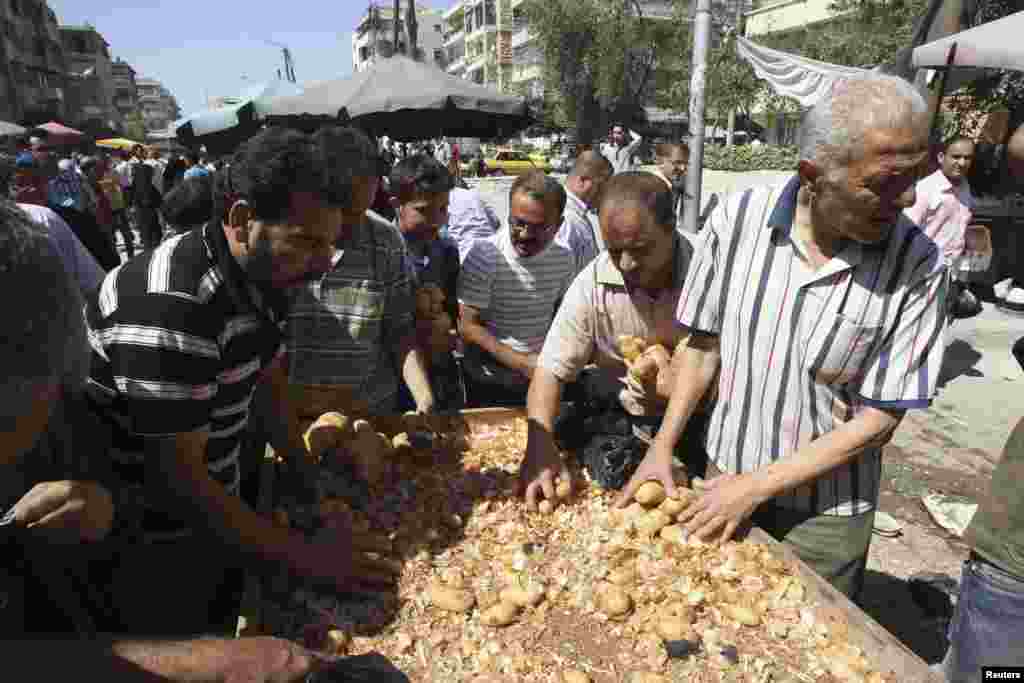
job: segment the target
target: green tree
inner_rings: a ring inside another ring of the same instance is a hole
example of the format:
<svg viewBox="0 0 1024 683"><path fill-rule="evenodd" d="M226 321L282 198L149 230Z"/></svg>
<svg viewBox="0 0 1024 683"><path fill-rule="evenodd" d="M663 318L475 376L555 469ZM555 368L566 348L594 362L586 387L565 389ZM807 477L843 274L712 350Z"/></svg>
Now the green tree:
<svg viewBox="0 0 1024 683"><path fill-rule="evenodd" d="M125 116L124 127L124 133L126 138L139 142L145 141L146 132L144 120L140 112L133 111Z"/></svg>
<svg viewBox="0 0 1024 683"><path fill-rule="evenodd" d="M671 62L680 51L688 52L689 32L674 23L645 16L639 0L527 0L521 7L544 57L544 80L546 97L553 100L554 116L575 129L579 143L591 143L603 133L612 118L629 122L636 119L660 59ZM676 7L689 6L687 0L671 0Z"/></svg>

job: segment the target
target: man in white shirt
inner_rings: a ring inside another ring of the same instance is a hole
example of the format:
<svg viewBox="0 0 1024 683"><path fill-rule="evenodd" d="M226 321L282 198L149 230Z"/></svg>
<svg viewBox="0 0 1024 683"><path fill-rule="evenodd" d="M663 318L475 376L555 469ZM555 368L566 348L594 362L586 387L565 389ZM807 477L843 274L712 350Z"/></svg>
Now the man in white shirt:
<svg viewBox="0 0 1024 683"><path fill-rule="evenodd" d="M684 231L683 222L686 175L689 161L689 148L686 143L681 142L677 143L660 143L655 148L656 164L654 174L666 183L672 193L673 201L672 205L675 218L675 225L677 230Z"/></svg>
<svg viewBox="0 0 1024 683"><path fill-rule="evenodd" d="M963 138L957 138L946 143L942 152L938 154L939 167L935 172L919 181L915 187L916 195L915 204L903 212L939 246L954 279L959 271L959 264L965 248L966 230L972 219L975 202L967 177L974 160L975 148L973 141Z"/></svg>
<svg viewBox="0 0 1024 683"><path fill-rule="evenodd" d="M538 356L559 303L576 273L576 261L569 249L555 240L566 205L566 192L558 182L539 171L532 171L517 178L510 192L509 226L491 238L475 241L466 258L459 277L460 333L466 347L464 366L470 405L524 405L529 382L537 365Z"/></svg>
<svg viewBox="0 0 1024 683"><path fill-rule="evenodd" d="M567 201L563 222L556 239L572 251L576 259L576 271L580 271L596 257L604 248L597 218L593 213L599 201L603 187L612 175L612 164L603 156L593 151L585 151L578 157L572 170L566 181Z"/></svg>
<svg viewBox="0 0 1024 683"><path fill-rule="evenodd" d="M627 142L625 126L617 124L612 127L609 143L601 145L601 153L609 160L613 167L615 174L635 170L634 157L643 139L640 135L630 129L629 133L631 140Z"/></svg>

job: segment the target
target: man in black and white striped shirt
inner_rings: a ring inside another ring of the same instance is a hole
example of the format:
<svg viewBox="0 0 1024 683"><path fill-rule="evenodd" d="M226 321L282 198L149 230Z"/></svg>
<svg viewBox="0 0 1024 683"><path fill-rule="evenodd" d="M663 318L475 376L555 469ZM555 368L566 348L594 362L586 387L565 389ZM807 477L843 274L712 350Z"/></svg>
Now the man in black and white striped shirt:
<svg viewBox="0 0 1024 683"><path fill-rule="evenodd" d="M804 561L848 596L856 597L861 587L879 491L882 448L907 410L929 406L942 362L946 279L945 265L936 245L901 213L914 202L914 185L928 149L926 104L912 86L899 79L875 74L839 83L830 96L807 114L798 172L785 186L749 190L727 200L712 215L703 245L695 256L678 302L677 321L693 333L661 431L619 503L625 503L642 481L658 478L671 490L671 453L694 409L720 369L717 398L706 436L708 456L726 473L680 516L688 531L704 539L728 539L748 517L793 548Z"/></svg>
<svg viewBox="0 0 1024 683"><path fill-rule="evenodd" d="M202 229L177 236L111 272L87 305L88 333L93 352L89 394L96 411L114 431L113 463L120 478L119 503L139 500L142 530L146 543L130 549L122 557L112 586L123 627L135 632L170 629L203 630L204 602L214 599L226 568L238 565L238 553L350 590L358 560L353 561L351 540L343 535L315 543L261 518L238 498L240 439L248 423L250 399L261 378L270 383L280 421L268 427L276 451L298 463L302 459L300 438L287 399L287 379L281 362L288 292L329 268L342 205L348 198L332 177L331 149L296 131L272 128L247 142L222 177L214 219ZM171 589L187 585L187 592Z"/></svg>

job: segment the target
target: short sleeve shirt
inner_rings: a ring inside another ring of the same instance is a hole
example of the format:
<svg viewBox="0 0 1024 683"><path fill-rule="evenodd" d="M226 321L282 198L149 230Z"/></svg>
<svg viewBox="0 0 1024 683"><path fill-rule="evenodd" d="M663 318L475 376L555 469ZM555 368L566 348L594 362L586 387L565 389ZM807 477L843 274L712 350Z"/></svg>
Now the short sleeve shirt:
<svg viewBox="0 0 1024 683"><path fill-rule="evenodd" d="M864 406L900 411L930 405L943 357L946 268L940 252L929 238L907 219L900 217L886 242L871 247L849 242L831 261L816 271L808 266L802 245L791 234L800 180L795 177L785 186L751 189L730 197L712 213L703 245L695 256L679 301L677 317L682 325L720 337L721 364L717 402L711 416L707 440L708 455L726 472L749 472L790 456L804 446L852 420ZM847 464L776 500L777 505L816 513L844 516L867 512L876 506L880 474L880 447L870 447Z"/></svg>
<svg viewBox="0 0 1024 683"><path fill-rule="evenodd" d="M250 401L264 369L283 352L283 306L266 304L248 288L242 271L230 252L220 222L212 222L198 230L171 238L156 248L111 271L87 302L86 316L93 363L87 388L89 400L115 433L111 456L116 473L127 487L144 484L145 439L209 429L206 460L210 476L232 493L238 492L240 440L248 423Z"/></svg>
<svg viewBox="0 0 1024 683"><path fill-rule="evenodd" d="M404 242L397 227L375 214L368 213L362 225L355 227L348 238L337 245L331 269L319 281L308 284L297 296L289 318L290 380L298 384L321 384L348 388L365 400L373 413L392 413L396 408L399 376L396 369L395 350L400 342L413 331L413 290Z"/></svg>
<svg viewBox="0 0 1024 683"><path fill-rule="evenodd" d="M689 241L677 235L674 242L673 287L653 295L639 289L629 290L607 252L602 253L581 271L566 294L545 341L538 364L566 384L574 381L585 366L592 364L623 385L618 398L626 411L636 416L659 416L665 413L666 403L653 396L648 396L641 385L630 376L618 346L617 337L624 335L639 337L663 345L671 354L685 333L674 319L679 297L693 253L693 247Z"/></svg>

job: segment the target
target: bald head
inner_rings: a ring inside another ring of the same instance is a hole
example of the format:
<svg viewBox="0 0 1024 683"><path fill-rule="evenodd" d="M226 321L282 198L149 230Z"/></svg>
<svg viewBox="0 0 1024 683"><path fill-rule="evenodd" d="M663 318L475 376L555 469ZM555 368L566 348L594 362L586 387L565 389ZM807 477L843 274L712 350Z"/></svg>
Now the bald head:
<svg viewBox="0 0 1024 683"><path fill-rule="evenodd" d="M613 174L613 169L609 161L599 152L591 150L587 150L580 153L566 182L567 188L579 199L591 208L596 208L601 196L603 186Z"/></svg>
<svg viewBox="0 0 1024 683"><path fill-rule="evenodd" d="M575 176L583 176L591 178L603 175L611 175L613 170L612 166L608 159L598 152L593 150L586 150L579 154L570 175Z"/></svg>
<svg viewBox="0 0 1024 683"><path fill-rule="evenodd" d="M1020 184L1024 184L1024 125L1020 125L1010 138L1007 148L1007 161L1008 167L1015 180Z"/></svg>

